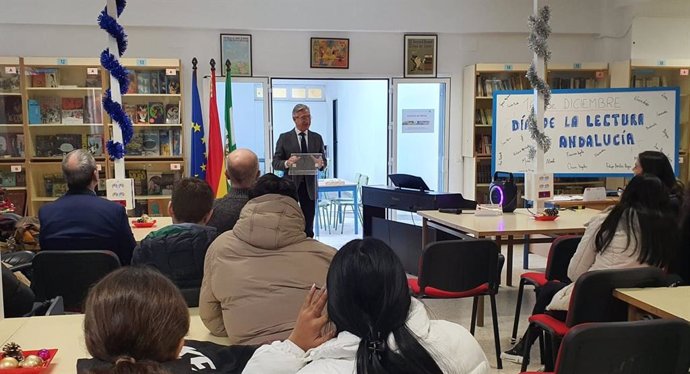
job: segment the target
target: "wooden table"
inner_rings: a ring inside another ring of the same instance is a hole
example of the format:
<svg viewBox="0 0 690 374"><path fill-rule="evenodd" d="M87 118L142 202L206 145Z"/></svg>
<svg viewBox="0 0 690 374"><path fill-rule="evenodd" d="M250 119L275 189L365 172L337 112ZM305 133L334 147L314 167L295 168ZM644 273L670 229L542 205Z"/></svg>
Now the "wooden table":
<svg viewBox="0 0 690 374"><path fill-rule="evenodd" d="M527 209L517 209L512 213L505 213L500 216L476 216L472 210L461 214L451 214L434 211L417 211L419 215L423 217L423 231L422 244L424 248L429 243L429 227L460 236L469 235L477 238L494 237L499 245L507 244L507 274L506 285L512 286L513 244L521 244L525 242L524 236L540 234L547 235L582 234L585 229L585 224L601 211L593 209L584 209L573 211L560 211L559 218L554 221L535 221ZM550 242L552 238L530 238L529 243ZM515 236L523 236L520 240Z"/></svg>
<svg viewBox="0 0 690 374"><path fill-rule="evenodd" d="M83 329L83 314L70 315L5 319L0 322L0 341L4 344L11 341L18 343L24 350L31 350L45 348L58 348L58 352L48 369L41 373L46 374L53 374L72 373L76 372L76 365L77 359L90 357L85 347ZM222 338L211 335L201 321L198 315L198 308L190 308L190 328L187 338L192 340L211 341L220 344L229 345L228 338Z"/></svg>
<svg viewBox="0 0 690 374"><path fill-rule="evenodd" d="M650 314L657 317L667 319L682 319L690 322L690 286L685 286L681 287L640 288L622 289L614 289L613 296L629 304L628 317L629 320L639 320L642 314Z"/></svg>
<svg viewBox="0 0 690 374"><path fill-rule="evenodd" d="M172 224L172 217L151 217L157 221L153 227L149 228L136 228L130 223L134 220L136 220L136 217L129 217L130 225L135 239L138 244L142 239L143 239L150 233Z"/></svg>

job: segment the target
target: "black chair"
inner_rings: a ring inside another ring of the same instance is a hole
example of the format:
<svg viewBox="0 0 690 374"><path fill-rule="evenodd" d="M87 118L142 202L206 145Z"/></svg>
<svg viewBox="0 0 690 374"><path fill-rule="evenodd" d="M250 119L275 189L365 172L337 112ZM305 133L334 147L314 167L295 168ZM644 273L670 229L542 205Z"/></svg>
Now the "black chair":
<svg viewBox="0 0 690 374"><path fill-rule="evenodd" d="M567 276L567 270L570 260L573 256L583 236L565 235L556 238L552 243L549 250L545 272L528 272L521 274L518 292L513 329L510 341L515 342L518 328L523 295L525 285L532 285L536 291L550 281L558 281L566 283L571 283Z"/></svg>
<svg viewBox="0 0 690 374"><path fill-rule="evenodd" d="M33 260L33 271L32 288L38 301L51 299L57 296L63 296L65 311L81 312L83 302L90 287L110 272L120 267L119 258L112 251L90 250L73 250L67 251L45 250L37 253Z"/></svg>
<svg viewBox="0 0 690 374"><path fill-rule="evenodd" d="M31 272L32 262L36 252L28 251L17 251L4 254L0 256L1 260L9 266L12 272L21 271L27 278L31 279Z"/></svg>
<svg viewBox="0 0 690 374"><path fill-rule="evenodd" d="M192 308L193 307L198 307L199 305L200 287L196 287L194 288L179 288L186 302L188 307Z"/></svg>
<svg viewBox="0 0 690 374"><path fill-rule="evenodd" d="M486 295L490 297L496 353L497 368L502 370L500 343L495 296L499 287L501 270L505 259L500 253L499 246L493 241L485 239L468 239L433 242L429 244L423 252L420 264L419 275L418 279L409 279L408 284L417 297L444 298L460 298L473 297L473 303L470 332L474 335L479 297Z"/></svg>
<svg viewBox="0 0 690 374"><path fill-rule="evenodd" d="M690 367L690 323L678 320L653 320L649 321L594 323L583 324L573 327L563 339L555 371L551 374L607 374L611 373L622 374L652 373L659 374L687 374Z"/></svg>
<svg viewBox="0 0 690 374"><path fill-rule="evenodd" d="M546 333L551 345L546 344L546 348L552 349L544 355L547 370L553 370L553 354L557 352L562 339L572 327L583 323L627 321L628 304L613 297L613 291L617 288L629 288L658 287L667 285L667 277L661 269L653 267L645 267L643 268L608 270L589 271L578 278L572 291L567 318L565 322L559 320L548 314L539 314L529 317L530 325L527 335L532 334L533 327L540 329ZM529 352L529 345L525 344L523 355L522 371L526 370ZM526 341L531 341L528 335Z"/></svg>

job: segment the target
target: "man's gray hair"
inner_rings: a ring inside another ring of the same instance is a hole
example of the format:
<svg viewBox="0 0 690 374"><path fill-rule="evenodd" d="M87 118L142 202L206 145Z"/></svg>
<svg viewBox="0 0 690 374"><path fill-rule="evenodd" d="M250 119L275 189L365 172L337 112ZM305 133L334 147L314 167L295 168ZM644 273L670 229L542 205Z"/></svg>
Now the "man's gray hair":
<svg viewBox="0 0 690 374"><path fill-rule="evenodd" d="M87 188L90 184L92 180L92 175L97 168L95 160L91 153L84 149L77 149L68 153L62 160L62 171L69 188L72 189L80 189Z"/></svg>
<svg viewBox="0 0 690 374"><path fill-rule="evenodd" d="M296 104L292 111L292 117L294 118L298 112L306 110L306 111L310 111L310 109L307 105L303 104Z"/></svg>

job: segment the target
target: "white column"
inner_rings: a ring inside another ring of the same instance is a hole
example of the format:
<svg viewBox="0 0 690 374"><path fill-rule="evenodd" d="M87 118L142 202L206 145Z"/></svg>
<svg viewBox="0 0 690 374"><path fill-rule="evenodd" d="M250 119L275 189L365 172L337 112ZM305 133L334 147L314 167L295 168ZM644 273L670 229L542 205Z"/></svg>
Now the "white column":
<svg viewBox="0 0 690 374"><path fill-rule="evenodd" d="M110 77L110 84L112 100L122 105L122 100L119 83L111 74ZM125 179L124 156L123 158L114 160L115 179ZM107 34L108 42L108 46L111 54L115 55L115 60L119 60L119 52L117 42L118 41L109 34ZM112 140L115 142L121 142L124 147L122 131L119 125L113 122L112 131ZM117 20L117 5L115 0L107 0L107 14ZM104 131L108 131L108 129L104 127Z"/></svg>

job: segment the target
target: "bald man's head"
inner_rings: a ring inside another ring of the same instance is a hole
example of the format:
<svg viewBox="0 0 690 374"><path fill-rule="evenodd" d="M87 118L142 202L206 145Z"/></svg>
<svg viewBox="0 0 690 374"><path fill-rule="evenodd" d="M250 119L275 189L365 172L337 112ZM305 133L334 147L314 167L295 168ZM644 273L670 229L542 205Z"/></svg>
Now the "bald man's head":
<svg viewBox="0 0 690 374"><path fill-rule="evenodd" d="M249 149L239 148L227 155L226 160L226 176L230 181L233 188L248 188L252 187L259 176L259 163L257 155Z"/></svg>
<svg viewBox="0 0 690 374"><path fill-rule="evenodd" d="M62 171L69 188L75 190L88 188L93 190L98 181L96 172L97 168L95 160L89 152L83 149L78 149L70 152L63 158L62 165Z"/></svg>

